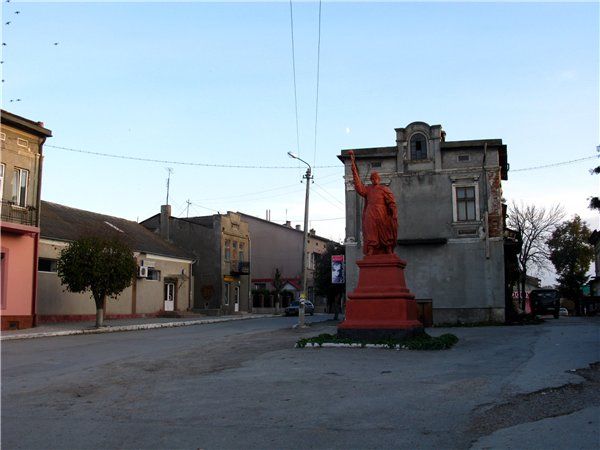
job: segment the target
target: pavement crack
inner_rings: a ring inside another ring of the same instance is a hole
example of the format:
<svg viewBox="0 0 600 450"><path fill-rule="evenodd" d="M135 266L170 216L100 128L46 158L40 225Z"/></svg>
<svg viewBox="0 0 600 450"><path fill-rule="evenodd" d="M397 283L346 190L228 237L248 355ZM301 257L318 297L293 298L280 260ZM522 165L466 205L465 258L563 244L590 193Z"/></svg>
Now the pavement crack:
<svg viewBox="0 0 600 450"><path fill-rule="evenodd" d="M476 441L479 437L488 435L498 430L515 426L521 424L570 414L591 406L600 405L600 362L596 362L587 367L573 371L582 377L584 381L580 383L570 383L558 387L548 388L525 394L517 394L507 402L492 407L476 414L471 423L470 431L476 436L472 442Z"/></svg>

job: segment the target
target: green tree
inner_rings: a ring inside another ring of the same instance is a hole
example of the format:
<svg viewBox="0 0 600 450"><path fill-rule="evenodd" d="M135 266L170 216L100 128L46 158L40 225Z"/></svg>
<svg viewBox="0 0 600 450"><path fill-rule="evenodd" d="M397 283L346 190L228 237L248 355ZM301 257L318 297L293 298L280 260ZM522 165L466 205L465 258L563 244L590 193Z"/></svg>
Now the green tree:
<svg viewBox="0 0 600 450"><path fill-rule="evenodd" d="M592 245L588 241L592 232L577 214L572 220L564 222L556 228L548 242L548 246L550 250L550 259L554 266L557 273L557 279L561 293L566 297L574 300L578 304L582 286L588 281L587 273L594 256L594 251Z"/></svg>
<svg viewBox="0 0 600 450"><path fill-rule="evenodd" d="M104 305L106 297L116 298L124 289L130 286L136 273L136 263L131 250L126 244L119 240L113 238L93 237L85 237L72 242L69 246L62 250L57 265L57 271L62 283L68 291L78 293L90 291L96 306L96 327L102 327L104 316Z"/></svg>
<svg viewBox="0 0 600 450"><path fill-rule="evenodd" d="M315 289L316 295L323 295L327 297L329 306L330 304L334 312L334 319L337 321L340 307L341 299L345 291L345 284L332 284L332 255L345 255L345 248L342 244L336 243L328 243L326 246L326 251L316 260L314 276Z"/></svg>

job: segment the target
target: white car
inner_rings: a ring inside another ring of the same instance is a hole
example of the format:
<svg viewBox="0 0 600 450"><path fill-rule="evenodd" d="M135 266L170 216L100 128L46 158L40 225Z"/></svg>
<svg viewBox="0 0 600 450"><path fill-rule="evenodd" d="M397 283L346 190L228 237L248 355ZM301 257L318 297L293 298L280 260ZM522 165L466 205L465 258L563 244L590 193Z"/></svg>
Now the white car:
<svg viewBox="0 0 600 450"><path fill-rule="evenodd" d="M567 316L569 315L568 310L564 307L560 307L559 312L560 315L563 316Z"/></svg>

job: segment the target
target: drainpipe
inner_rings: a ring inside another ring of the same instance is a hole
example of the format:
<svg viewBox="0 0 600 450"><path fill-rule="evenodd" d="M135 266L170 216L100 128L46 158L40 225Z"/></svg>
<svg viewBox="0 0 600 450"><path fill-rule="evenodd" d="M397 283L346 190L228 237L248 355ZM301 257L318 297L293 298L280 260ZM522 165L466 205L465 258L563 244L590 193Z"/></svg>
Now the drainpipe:
<svg viewBox="0 0 600 450"><path fill-rule="evenodd" d="M248 260L249 264L248 285L248 312L252 313L253 309L253 300L251 294L251 284L252 260L252 252L251 239L249 234L248 236Z"/></svg>
<svg viewBox="0 0 600 450"><path fill-rule="evenodd" d="M32 298L31 303L32 325L34 328L37 324L36 304L38 285L38 262L39 238L41 231L41 190L43 158L42 152L46 137L41 137L39 144L39 156L37 164L38 172L37 180L36 205L37 212L36 223L38 230L34 237L34 254L33 263Z"/></svg>
<svg viewBox="0 0 600 450"><path fill-rule="evenodd" d="M485 240L485 255L486 259L490 258L489 216L488 203L489 203L488 192L488 183L487 172L485 168L486 163L487 151L487 141L484 145L484 152L482 166L483 175L482 179L484 184L484 218Z"/></svg>

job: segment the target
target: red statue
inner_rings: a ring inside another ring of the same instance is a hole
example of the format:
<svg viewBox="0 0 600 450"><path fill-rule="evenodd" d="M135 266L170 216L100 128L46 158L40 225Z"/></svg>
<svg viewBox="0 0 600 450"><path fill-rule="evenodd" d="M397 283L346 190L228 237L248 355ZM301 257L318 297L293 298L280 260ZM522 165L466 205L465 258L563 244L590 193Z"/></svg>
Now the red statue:
<svg viewBox="0 0 600 450"><path fill-rule="evenodd" d="M356 191L360 195L365 198L365 203L362 217L363 251L366 256L381 254L393 254L395 246L397 242L397 230L398 226L397 213L397 208L392 191L387 187L380 184L380 175L375 171L371 172L370 179L373 185L365 186L360 179L355 161L354 151L348 151L351 158L353 178Z"/></svg>

